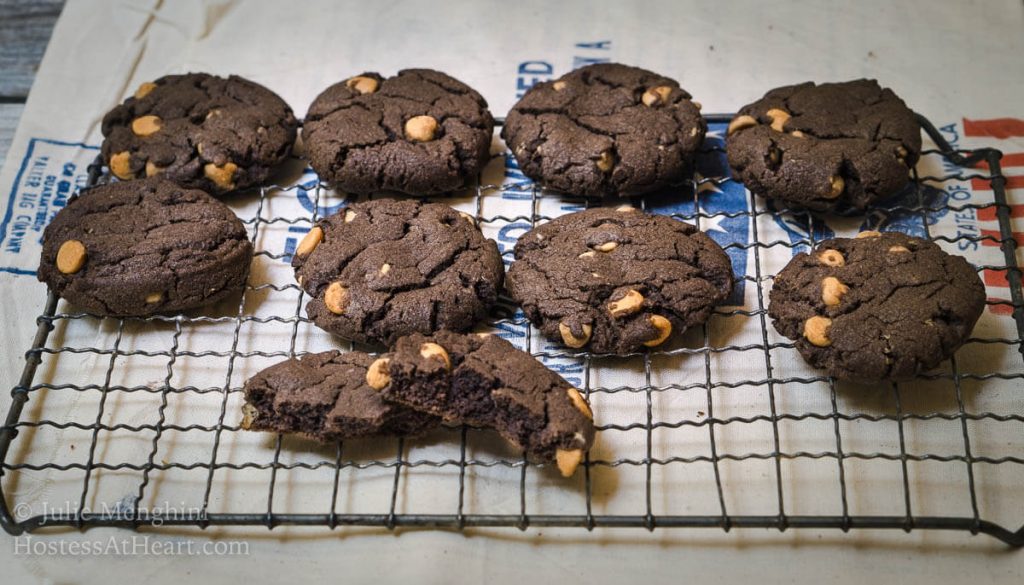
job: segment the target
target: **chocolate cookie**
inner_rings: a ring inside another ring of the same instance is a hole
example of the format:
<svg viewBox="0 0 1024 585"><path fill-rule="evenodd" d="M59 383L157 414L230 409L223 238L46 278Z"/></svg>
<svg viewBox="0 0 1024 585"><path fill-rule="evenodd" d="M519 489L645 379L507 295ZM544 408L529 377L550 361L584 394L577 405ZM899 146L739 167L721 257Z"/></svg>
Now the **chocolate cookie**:
<svg viewBox="0 0 1024 585"><path fill-rule="evenodd" d="M673 80L642 69L616 64L595 64L578 69L554 81L535 84L509 112L501 134L514 154L523 173L546 187L575 195L592 197L637 195L684 181L691 169L694 156L704 137L707 126L700 114L700 105Z"/></svg>
<svg viewBox="0 0 1024 585"><path fill-rule="evenodd" d="M261 184L266 180L271 169L289 155L296 137L298 123L288 105L277 95L263 86L236 76L223 78L201 73L171 75L140 85L134 95L108 113L102 123L103 142L102 155L112 174L123 180L159 175L183 186L200 188L216 195Z"/></svg>
<svg viewBox="0 0 1024 585"><path fill-rule="evenodd" d="M728 296L734 283L731 263L725 252L710 238L693 226L665 216L651 215L627 206L616 209L596 208L559 217L522 235L514 248L515 260L508 272L507 289L534 325L548 338L560 341L572 348L583 348L600 353L625 354L664 343L672 334L706 321L713 307Z"/></svg>
<svg viewBox="0 0 1024 585"><path fill-rule="evenodd" d="M475 179L488 160L493 131L493 119L482 96L470 87L443 73L426 69L407 69L386 80L376 73L363 73L327 88L310 104L303 130L303 140L310 163L321 179L348 193L364 194L385 191L395 191L413 195L439 194L459 189Z"/></svg>
<svg viewBox="0 0 1024 585"><path fill-rule="evenodd" d="M110 316L135 316L180 311L214 303L243 287L248 276L253 249L243 225L228 207L202 191L182 188L161 178L138 181L113 183L94 188L70 200L45 229L38 277L56 293L78 307L94 314Z"/></svg>
<svg viewBox="0 0 1024 585"><path fill-rule="evenodd" d="M898 193L909 181L908 169L914 166L920 155L921 145L920 127L912 111L889 89L882 89L875 80L862 80L816 85L810 82L771 90L763 98L742 108L728 126L727 153L734 176L756 194L781 201L787 205L819 211L829 211L848 206L862 210L872 203Z"/></svg>
<svg viewBox="0 0 1024 585"><path fill-rule="evenodd" d="M822 242L812 253L798 253L775 278L768 311L778 332L794 341L798 350L811 365L823 369L834 378L869 381L909 379L949 358L966 339L982 313L986 298L984 286L973 267L962 257L949 255L933 242L893 232L883 233L866 231L854 239L838 238Z"/></svg>
<svg viewBox="0 0 1024 585"><path fill-rule="evenodd" d="M465 331L484 316L496 301L505 273L496 242L484 238L471 217L442 204L380 199L355 204L319 221L299 244L292 261L298 281L311 298L305 309L314 323L327 331L355 341L391 344L396 338L413 332L430 333L442 329Z"/></svg>
<svg viewBox="0 0 1024 585"><path fill-rule="evenodd" d="M530 355L517 349L508 342L493 335L458 334L440 330L432 338L417 334L399 339L392 353L382 357L370 367L370 385L379 389L384 399L406 405L416 410L440 416L449 424L465 424L492 428L531 457L543 461L554 461L564 477L572 475L594 442L595 431L591 409L579 391Z"/></svg>
<svg viewBox="0 0 1024 585"><path fill-rule="evenodd" d="M384 402L379 393L367 384L367 369L376 358L362 352L341 353L335 350L284 361L261 371L245 383L242 428L249 430L299 434L325 442L379 435L419 435L441 422L437 417L416 412L396 404Z"/></svg>

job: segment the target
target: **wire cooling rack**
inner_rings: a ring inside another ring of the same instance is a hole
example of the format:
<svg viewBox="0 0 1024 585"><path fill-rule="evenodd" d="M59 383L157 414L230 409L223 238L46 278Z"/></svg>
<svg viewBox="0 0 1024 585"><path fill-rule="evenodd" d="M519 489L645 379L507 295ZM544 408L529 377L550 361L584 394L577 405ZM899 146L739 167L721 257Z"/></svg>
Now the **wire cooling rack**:
<svg viewBox="0 0 1024 585"><path fill-rule="evenodd" d="M635 199L634 204L696 223L717 238L743 270L733 306L720 307L705 326L688 331L678 344L621 359L566 351L544 341L511 305L499 306L488 325L578 385L593 403L600 437L575 479L561 480L549 467L532 464L484 431L468 428L442 429L427 439L381 439L322 447L291 438L240 430L241 387L246 377L283 358L337 346L337 341L316 330L304 315L305 300L287 265L295 242L317 217L338 207L314 178L229 201L246 223L255 246L254 273L241 297L198 314L112 320L58 310L59 300L50 292L0 437L0 522L11 535L46 527L139 526L292 525L405 527L543 527L739 528L940 529L989 534L1015 547L1024 544L1019 502L1006 495L1024 482L1024 394L1024 297L998 150L956 151L927 119L920 122L937 148L926 150L905 196L863 218L828 219L778 208L747 193L729 178L721 137L728 116L708 116L711 132L694 179L666 199ZM835 232L866 227L918 230L950 251L984 251L994 260L977 268L1009 292L992 297L976 333L949 363L911 383L862 388L837 382L805 367L791 343L772 330L765 311L771 278L794 253ZM508 262L516 234L556 215L593 204L542 191L516 175L508 155L504 177L446 201L473 214L487 235L497 238ZM961 225L960 218L985 219L999 229L949 232L940 225ZM991 190L991 200L957 203L971 181ZM739 209L708 206L729 189L741 191ZM99 166L91 169L90 184L104 181ZM940 173L922 175L928 159ZM44 489L21 489L43 477ZM151 377L138 380L131 373L148 369Z"/></svg>

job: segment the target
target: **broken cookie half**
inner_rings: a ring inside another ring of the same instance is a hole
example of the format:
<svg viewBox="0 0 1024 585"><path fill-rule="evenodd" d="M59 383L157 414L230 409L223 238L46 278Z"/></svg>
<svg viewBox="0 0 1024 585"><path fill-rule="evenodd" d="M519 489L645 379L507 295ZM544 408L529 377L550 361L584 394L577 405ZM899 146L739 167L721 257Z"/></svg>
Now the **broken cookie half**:
<svg viewBox="0 0 1024 585"><path fill-rule="evenodd" d="M535 460L555 462L563 477L571 476L593 444L595 436L592 410L579 391L532 356L497 336L485 334L461 334L441 331L431 336L416 334L399 339L392 352L371 365L370 372L387 373L372 380L386 400L440 417L447 423L492 428Z"/></svg>
<svg viewBox="0 0 1024 585"><path fill-rule="evenodd" d="M324 442L383 435L407 436L422 434L440 423L439 418L383 401L380 396L367 382L367 372L375 358L363 352L340 352L336 350L286 360L261 371L245 382L242 429L301 435Z"/></svg>

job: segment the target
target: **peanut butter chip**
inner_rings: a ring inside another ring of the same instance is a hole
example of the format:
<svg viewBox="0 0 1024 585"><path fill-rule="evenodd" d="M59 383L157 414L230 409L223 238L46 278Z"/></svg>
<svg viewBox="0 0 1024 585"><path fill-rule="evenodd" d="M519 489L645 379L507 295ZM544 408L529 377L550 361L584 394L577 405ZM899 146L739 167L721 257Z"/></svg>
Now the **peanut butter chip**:
<svg viewBox="0 0 1024 585"><path fill-rule="evenodd" d="M668 86L659 86L646 90L641 99L643 104L649 107L664 103L667 103L672 90L672 88Z"/></svg>
<svg viewBox="0 0 1024 585"><path fill-rule="evenodd" d="M780 109L774 108L769 110L765 113L772 120L771 127L774 131L783 132L784 130L784 126L791 116L787 111Z"/></svg>
<svg viewBox="0 0 1024 585"><path fill-rule="evenodd" d="M830 190L827 196L832 199L839 197L843 192L845 188L845 182L843 178L839 176L832 176L830 179Z"/></svg>
<svg viewBox="0 0 1024 585"><path fill-rule="evenodd" d="M805 134L802 131L796 130L790 133L792 137L801 138L805 138Z"/></svg>
<svg viewBox="0 0 1024 585"><path fill-rule="evenodd" d="M373 78L364 76L357 76L351 78L346 81L346 86L361 94L367 94L374 93L378 88L379 84L377 80Z"/></svg>
<svg viewBox="0 0 1024 585"><path fill-rule="evenodd" d="M758 121L754 117L747 115L742 115L734 118L730 123L727 129L727 136L744 129L758 125Z"/></svg>
<svg viewBox="0 0 1024 585"><path fill-rule="evenodd" d="M643 342L644 345L650 347L655 347L665 342L671 334L672 330L671 322L665 317L658 315L653 315L648 318L649 323L658 331L658 336L653 339Z"/></svg>
<svg viewBox="0 0 1024 585"><path fill-rule="evenodd" d="M145 302L148 304L152 304L159 303L163 298L163 292L156 292L150 294L145 297Z"/></svg>
<svg viewBox="0 0 1024 585"><path fill-rule="evenodd" d="M134 174L131 170L130 165L131 156L129 152L124 151L112 155L109 163L109 167L112 173L118 178L124 180L134 179Z"/></svg>
<svg viewBox="0 0 1024 585"><path fill-rule="evenodd" d="M804 337L812 344L819 347L826 347L831 345L831 341L827 335L832 324L832 320L826 317L820 316L813 316L804 322Z"/></svg>
<svg viewBox="0 0 1024 585"><path fill-rule="evenodd" d="M571 450L561 449L556 449L556 463L560 472L563 477L571 477L583 459L583 453L582 449L575 449Z"/></svg>
<svg viewBox="0 0 1024 585"><path fill-rule="evenodd" d="M568 396L575 407L589 419L593 421L593 414L590 407L580 393L576 388L568 388L567 391Z"/></svg>
<svg viewBox="0 0 1024 585"><path fill-rule="evenodd" d="M327 288L324 295L324 304L332 313L340 315L343 314L347 306L349 299L348 289L339 282L333 282Z"/></svg>
<svg viewBox="0 0 1024 585"><path fill-rule="evenodd" d="M610 241L598 245L593 248L598 251L607 253L612 251L618 247L618 243L614 241Z"/></svg>
<svg viewBox="0 0 1024 585"><path fill-rule="evenodd" d="M819 261L823 264L834 267L840 267L845 265L845 259L839 251L830 249L821 252L818 256Z"/></svg>
<svg viewBox="0 0 1024 585"><path fill-rule="evenodd" d="M583 335L580 337L576 337L569 326L563 322L559 324L559 331L565 345L571 348L577 349L586 345L589 341L592 334L592 326L588 324L581 325Z"/></svg>
<svg viewBox="0 0 1024 585"><path fill-rule="evenodd" d="M630 315L639 311L642 307L644 302L644 298L641 293L635 290L629 290L621 299L611 302L607 305L609 312L613 318L617 318Z"/></svg>
<svg viewBox="0 0 1024 585"><path fill-rule="evenodd" d="M600 157L596 163L597 168L603 172L607 172L611 170L614 164L614 160L612 155L610 151L606 151L601 153Z"/></svg>
<svg viewBox="0 0 1024 585"><path fill-rule="evenodd" d="M834 277L830 276L822 279L822 300L826 306L838 306L841 302L842 297L849 291L849 287Z"/></svg>
<svg viewBox="0 0 1024 585"><path fill-rule="evenodd" d="M405 124L405 135L410 140L418 142L428 142L434 140L438 127L438 121L431 116L421 115L409 119Z"/></svg>
<svg viewBox="0 0 1024 585"><path fill-rule="evenodd" d="M81 270L86 260L87 256L86 250L84 244L77 240L67 240L59 248L56 259L56 265L59 271L64 274L74 274Z"/></svg>
<svg viewBox="0 0 1024 585"><path fill-rule="evenodd" d="M238 168L236 164L232 162L228 162L223 165L219 166L213 163L207 163L204 167L204 175L221 189L229 190L235 188L234 175Z"/></svg>
<svg viewBox="0 0 1024 585"><path fill-rule="evenodd" d="M389 362L389 358L380 358L370 364L365 377L367 385L376 390L381 390L387 386L390 382L390 376L388 368Z"/></svg>
<svg viewBox="0 0 1024 585"><path fill-rule="evenodd" d="M856 237L856 239L872 238L881 236L880 232L872 230L867 230L859 233Z"/></svg>
<svg viewBox="0 0 1024 585"><path fill-rule="evenodd" d="M145 168L146 176L151 177L157 175L163 171L165 167L160 167L155 164L151 161L147 161Z"/></svg>
<svg viewBox="0 0 1024 585"><path fill-rule="evenodd" d="M162 120L158 117L154 115L146 115L134 119L131 124L131 127L134 134L143 137L149 136L159 131L162 126Z"/></svg>
<svg viewBox="0 0 1024 585"><path fill-rule="evenodd" d="M134 94L135 99L142 99L156 88L157 84L148 81L140 84Z"/></svg>
<svg viewBox="0 0 1024 585"><path fill-rule="evenodd" d="M444 362L446 370L451 370L451 362L448 353L443 347L436 343L430 342L420 345L420 355L426 359L437 359Z"/></svg>
<svg viewBox="0 0 1024 585"><path fill-rule="evenodd" d="M318 226L314 226L302 239L296 249L296 255L300 257L304 257L312 253L321 242L324 234L323 230Z"/></svg>
<svg viewBox="0 0 1024 585"><path fill-rule="evenodd" d="M888 252L893 253L910 253L909 249L901 245L892 245L888 250Z"/></svg>

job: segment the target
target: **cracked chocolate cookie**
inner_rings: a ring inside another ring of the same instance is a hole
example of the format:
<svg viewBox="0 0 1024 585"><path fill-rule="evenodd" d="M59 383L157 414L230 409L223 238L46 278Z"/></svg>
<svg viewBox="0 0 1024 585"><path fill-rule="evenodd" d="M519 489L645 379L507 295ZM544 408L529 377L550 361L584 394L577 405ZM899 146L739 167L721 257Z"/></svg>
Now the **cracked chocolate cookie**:
<svg viewBox="0 0 1024 585"><path fill-rule="evenodd" d="M381 372L371 373L368 369L376 358L359 351L342 353L335 350L284 361L259 372L245 383L242 428L249 430L299 434L325 442L381 435L409 436L422 434L438 424L440 419L382 400L381 395L369 383Z"/></svg>
<svg viewBox="0 0 1024 585"><path fill-rule="evenodd" d="M501 133L525 175L549 188L575 195L590 197L637 195L682 182L687 178L696 152L703 140L707 126L700 114L700 105L673 80L643 69L617 64L595 64L578 69L554 81L535 84L509 112Z"/></svg>
<svg viewBox="0 0 1024 585"><path fill-rule="evenodd" d="M449 424L464 424L492 428L535 460L555 462L563 476L571 476L595 441L595 430L592 410L580 392L529 354L519 350L503 339L490 334L458 334L447 331L440 331L430 337L416 334L399 339L392 352L382 357L370 367L369 385L379 389L384 399L441 417Z"/></svg>
<svg viewBox="0 0 1024 585"><path fill-rule="evenodd" d="M824 241L812 253L798 253L775 278L768 311L778 332L794 341L798 350L807 362L836 378L860 381L899 380L911 378L950 357L969 335L985 307L985 289L975 269L962 257L948 254L932 242L898 233L866 231L853 238L840 238Z"/></svg>
<svg viewBox="0 0 1024 585"><path fill-rule="evenodd" d="M729 257L713 240L693 226L665 216L651 215L627 206L616 209L596 208L559 217L522 235L514 248L515 260L506 276L508 293L521 305L527 317L547 337L573 348L584 348L597 353L625 354L664 343L671 335L707 321L713 307L726 299L733 287L733 273Z"/></svg>
<svg viewBox="0 0 1024 585"><path fill-rule="evenodd" d="M441 329L465 331L484 316L496 301L504 276L504 268L496 243L484 237L470 216L443 204L403 200L378 199L353 205L319 221L299 244L292 259L298 281L311 298L305 310L315 324L325 330L351 340L389 345L398 337L415 332L428 334Z"/></svg>
<svg viewBox="0 0 1024 585"><path fill-rule="evenodd" d="M461 188L475 179L488 160L493 131L493 119L482 96L467 85L443 73L426 69L408 69L386 79L375 73L363 73L327 88L310 105L302 131L307 155L313 168L321 178L342 191L357 194L393 191L420 196L450 192Z"/></svg>
<svg viewBox="0 0 1024 585"><path fill-rule="evenodd" d="M202 191L183 188L161 178L137 181L117 182L94 188L70 200L45 229L38 278L70 303L93 314L109 316L136 316L180 311L214 303L243 287L248 276L253 250L244 226L227 206Z"/></svg>
<svg viewBox="0 0 1024 585"><path fill-rule="evenodd" d="M921 147L920 126L911 110L889 89L880 87L875 80L862 80L816 85L810 82L771 90L763 98L742 108L728 126L727 155L735 177L756 194L781 201L787 205L819 211L830 211L850 207L860 210L901 190L909 182L909 170L919 159Z"/></svg>
<svg viewBox="0 0 1024 585"><path fill-rule="evenodd" d="M134 95L106 114L102 122L102 155L112 174L122 180L159 175L186 187L200 188L215 195L263 184L271 170L289 155L296 137L298 124L291 109L279 96L263 86L236 76L224 78L202 73L192 73L184 75L172 75L141 84Z"/></svg>

